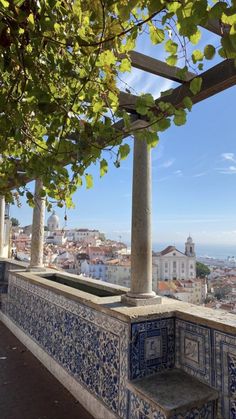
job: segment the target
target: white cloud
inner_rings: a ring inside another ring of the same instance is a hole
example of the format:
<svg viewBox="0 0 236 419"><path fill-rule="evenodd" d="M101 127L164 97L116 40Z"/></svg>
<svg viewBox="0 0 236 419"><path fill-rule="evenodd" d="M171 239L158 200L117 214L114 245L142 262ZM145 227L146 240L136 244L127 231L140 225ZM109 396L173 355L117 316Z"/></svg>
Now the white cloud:
<svg viewBox="0 0 236 419"><path fill-rule="evenodd" d="M181 176L183 175L182 170L177 170L173 172L174 175Z"/></svg>
<svg viewBox="0 0 236 419"><path fill-rule="evenodd" d="M222 174L236 174L236 166L230 166L227 168L218 169L218 171Z"/></svg>
<svg viewBox="0 0 236 419"><path fill-rule="evenodd" d="M222 153L221 156L223 160L228 160L234 162L236 162L235 155L234 153Z"/></svg>
<svg viewBox="0 0 236 419"><path fill-rule="evenodd" d="M201 177L207 174L207 171L203 172L201 172L193 175L193 177Z"/></svg>
<svg viewBox="0 0 236 419"><path fill-rule="evenodd" d="M173 164L175 160L176 159L170 159L166 161L159 167L167 168L171 167Z"/></svg>

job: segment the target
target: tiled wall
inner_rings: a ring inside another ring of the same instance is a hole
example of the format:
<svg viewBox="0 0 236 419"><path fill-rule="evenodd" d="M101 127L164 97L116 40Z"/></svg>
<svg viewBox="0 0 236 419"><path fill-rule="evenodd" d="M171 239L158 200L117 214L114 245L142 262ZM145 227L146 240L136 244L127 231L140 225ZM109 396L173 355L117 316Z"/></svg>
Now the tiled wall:
<svg viewBox="0 0 236 419"><path fill-rule="evenodd" d="M127 378L134 379L143 377L165 369L170 369L175 366L184 370L201 381L220 390L219 411L222 419L236 419L236 336L224 333L206 326L173 318L164 318L131 323L131 331L127 324L77 302L68 299L51 291L17 278L13 274L9 274L8 304L6 306L6 314L90 392L121 418L137 419L162 419L161 412L153 411L148 403L131 394L130 401L128 405L126 384ZM189 417L212 418L211 413L207 416L198 416L193 411ZM211 409L210 405L203 408Z"/></svg>
<svg viewBox="0 0 236 419"><path fill-rule="evenodd" d="M175 335L174 318L169 318L165 319L162 319L146 321L139 323L133 323L131 330L130 361L130 379L140 378L149 375L167 368L173 368L175 360Z"/></svg>
<svg viewBox="0 0 236 419"><path fill-rule="evenodd" d="M183 369L200 380L216 388L220 391L219 408L219 415L225 419L236 419L236 335L229 335L207 327L176 319L176 366ZM236 316L235 318L235 331L236 329Z"/></svg>
<svg viewBox="0 0 236 419"><path fill-rule="evenodd" d="M127 410L127 396L126 383L128 372L128 325L114 318L105 315L77 302L68 299L43 288L33 285L10 274L8 302L6 308L6 314L46 351L93 395L101 401L113 412L117 414L122 418L126 418Z"/></svg>
<svg viewBox="0 0 236 419"><path fill-rule="evenodd" d="M134 393L130 392L129 397L130 398L129 403L129 414L128 419L167 419L166 415L162 411L158 410L151 406L147 400L144 400ZM184 412L180 412L169 417L168 419L216 419L216 415L215 404L214 402L210 402L199 408L194 408L190 410Z"/></svg>
<svg viewBox="0 0 236 419"><path fill-rule="evenodd" d="M184 370L201 381L215 388L220 391L219 410L219 417L226 419L236 419L236 333L235 336L220 332L209 327L196 324L178 319L169 318L165 319L151 320L132 324L131 335L130 364L130 379L140 378L167 368L168 369L174 366ZM153 417L147 414L146 418ZM236 316L235 318L235 331L236 329Z"/></svg>
<svg viewBox="0 0 236 419"><path fill-rule="evenodd" d="M5 266L6 266L5 262L0 262L0 294L3 294L7 292L7 285L5 281Z"/></svg>

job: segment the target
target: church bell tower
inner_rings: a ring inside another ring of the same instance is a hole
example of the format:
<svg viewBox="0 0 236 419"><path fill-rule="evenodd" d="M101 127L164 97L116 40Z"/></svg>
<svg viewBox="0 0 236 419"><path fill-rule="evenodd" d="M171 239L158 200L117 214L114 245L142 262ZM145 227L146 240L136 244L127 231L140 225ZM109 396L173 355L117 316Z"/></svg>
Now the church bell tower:
<svg viewBox="0 0 236 419"><path fill-rule="evenodd" d="M195 251L195 244L193 242L192 237L189 236L187 239L187 240L185 244L185 255L187 256L194 257L196 256Z"/></svg>

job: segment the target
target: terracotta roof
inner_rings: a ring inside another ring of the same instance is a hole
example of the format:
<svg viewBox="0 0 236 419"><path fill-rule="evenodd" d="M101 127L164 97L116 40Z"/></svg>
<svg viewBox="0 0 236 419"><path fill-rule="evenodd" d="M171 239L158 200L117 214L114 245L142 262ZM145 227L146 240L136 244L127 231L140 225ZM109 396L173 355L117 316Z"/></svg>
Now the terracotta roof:
<svg viewBox="0 0 236 419"><path fill-rule="evenodd" d="M159 253L162 255L164 255L171 252L171 251L175 251L177 249L173 246L169 246L167 247L162 251Z"/></svg>

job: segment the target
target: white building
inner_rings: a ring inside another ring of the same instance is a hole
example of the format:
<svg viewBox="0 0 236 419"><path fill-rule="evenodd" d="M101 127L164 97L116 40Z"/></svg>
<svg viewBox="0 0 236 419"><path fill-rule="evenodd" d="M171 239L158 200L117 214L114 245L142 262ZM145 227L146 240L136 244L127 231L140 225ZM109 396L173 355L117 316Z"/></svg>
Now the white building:
<svg viewBox="0 0 236 419"><path fill-rule="evenodd" d="M55 231L60 229L60 220L58 216L56 214L54 210L53 212L49 217L47 221L47 226L50 233L56 232Z"/></svg>
<svg viewBox="0 0 236 419"><path fill-rule="evenodd" d="M66 233L68 240L69 241L87 243L85 244L90 244L94 246L100 245L101 243L101 239L103 239L103 235L97 230L81 229L70 229L72 230L67 230Z"/></svg>
<svg viewBox="0 0 236 419"><path fill-rule="evenodd" d="M153 263L157 269L157 280L165 281L174 280L181 280L192 279L196 278L196 264L195 245L191 237L188 237L185 246L185 253L183 253L174 246L169 246L162 251L157 253L153 253Z"/></svg>

